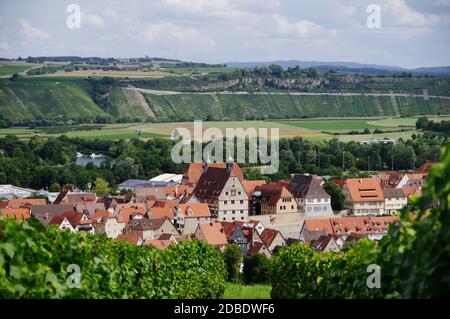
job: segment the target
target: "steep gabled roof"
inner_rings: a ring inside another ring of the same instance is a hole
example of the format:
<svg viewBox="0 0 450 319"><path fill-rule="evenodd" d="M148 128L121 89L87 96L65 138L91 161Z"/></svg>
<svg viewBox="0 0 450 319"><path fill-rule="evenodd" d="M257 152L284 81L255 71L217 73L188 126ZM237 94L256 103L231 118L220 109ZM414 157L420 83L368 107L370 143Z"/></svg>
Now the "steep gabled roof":
<svg viewBox="0 0 450 319"><path fill-rule="evenodd" d="M279 234L284 238L278 230L266 228L262 233L261 236L261 238L267 247L269 247L277 236Z"/></svg>
<svg viewBox="0 0 450 319"><path fill-rule="evenodd" d="M209 167L207 171L202 174L194 190L194 195L198 198L203 198L214 199L219 197L226 183L231 176L236 176L233 171L229 171L225 168Z"/></svg>
<svg viewBox="0 0 450 319"><path fill-rule="evenodd" d="M262 251L267 250L271 255L271 253L265 244L260 242L255 242L249 249L247 253L251 256L256 254L258 253L262 253Z"/></svg>
<svg viewBox="0 0 450 319"><path fill-rule="evenodd" d="M60 225L65 218L67 219L74 229L75 228L81 224L90 224L89 220L82 221L84 220L82 220L85 215L82 213L71 211L69 211L62 214L63 215L58 215L54 216L50 223L51 224L55 224Z"/></svg>
<svg viewBox="0 0 450 319"><path fill-rule="evenodd" d="M225 245L228 243L227 238L223 230L222 224L217 222L218 223L204 224L199 224L198 227L204 237L206 242L211 245Z"/></svg>
<svg viewBox="0 0 450 319"><path fill-rule="evenodd" d="M417 173L424 174L428 174L428 172L430 168L431 167L436 164L438 163L432 162L427 162L425 163L416 170Z"/></svg>
<svg viewBox="0 0 450 319"><path fill-rule="evenodd" d="M311 241L310 246L314 248L315 250L319 252L323 252L327 247L331 241L335 241L334 237L329 235L320 235L318 239Z"/></svg>
<svg viewBox="0 0 450 319"><path fill-rule="evenodd" d="M313 176L309 175L303 175L298 174L294 175L289 185L289 191L293 194L295 198L304 198L311 184L312 184Z"/></svg>
<svg viewBox="0 0 450 319"><path fill-rule="evenodd" d="M276 205L280 198L293 198L293 196L288 190L283 183L271 183L269 184L268 184L256 187L255 190L261 192L261 198L266 202L271 205Z"/></svg>
<svg viewBox="0 0 450 319"><path fill-rule="evenodd" d="M205 170L206 164L204 163L191 163L188 168L185 174L184 173L184 178L187 179L187 182L192 185L196 185L200 179ZM244 179L243 173L241 169L237 163L233 163L233 165L232 169L236 175L237 176L242 180ZM225 169L226 167L226 163L212 163L208 164L208 170L211 168L218 168Z"/></svg>

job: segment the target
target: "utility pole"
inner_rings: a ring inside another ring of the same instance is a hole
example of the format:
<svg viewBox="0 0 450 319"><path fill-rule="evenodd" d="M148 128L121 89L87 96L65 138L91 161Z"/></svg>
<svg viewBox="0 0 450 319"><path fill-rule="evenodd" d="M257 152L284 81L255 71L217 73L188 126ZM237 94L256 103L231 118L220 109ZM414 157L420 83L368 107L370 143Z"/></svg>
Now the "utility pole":
<svg viewBox="0 0 450 319"><path fill-rule="evenodd" d="M368 171L370 171L370 156L368 156Z"/></svg>
<svg viewBox="0 0 450 319"><path fill-rule="evenodd" d="M394 171L394 156L392 156L392 171Z"/></svg>
<svg viewBox="0 0 450 319"><path fill-rule="evenodd" d="M345 152L343 152L342 155L342 168L344 172L345 170Z"/></svg>

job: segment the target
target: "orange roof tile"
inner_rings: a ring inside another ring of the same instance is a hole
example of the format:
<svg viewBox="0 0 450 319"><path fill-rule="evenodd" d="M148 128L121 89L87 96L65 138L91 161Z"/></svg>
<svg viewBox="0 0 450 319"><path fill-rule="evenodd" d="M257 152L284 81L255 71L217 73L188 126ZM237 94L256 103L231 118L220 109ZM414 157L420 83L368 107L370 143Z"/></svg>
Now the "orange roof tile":
<svg viewBox="0 0 450 319"><path fill-rule="evenodd" d="M1 216L2 214L4 218L12 218L18 220L25 220L30 218L31 217L29 208L18 208L10 209L12 208L6 209L7 208L3 209L0 209Z"/></svg>
<svg viewBox="0 0 450 319"><path fill-rule="evenodd" d="M163 250L169 248L171 245L176 244L171 240L162 240L156 239L154 240L149 240L145 241L144 245L151 246L152 246L160 250Z"/></svg>
<svg viewBox="0 0 450 319"><path fill-rule="evenodd" d="M213 245L224 245L228 244L226 236L223 230L222 224L217 222L218 223L206 224L201 224L198 226L205 239L208 244Z"/></svg>
<svg viewBox="0 0 450 319"><path fill-rule="evenodd" d="M346 179L346 185L348 186L351 197L354 202L372 202L376 201L377 202L384 201L383 193L380 185L378 181L374 178L360 178L356 179Z"/></svg>
<svg viewBox="0 0 450 319"><path fill-rule="evenodd" d="M183 213L185 217L211 217L211 214L208 205L205 203L197 203L195 204L181 204L180 203L179 208Z"/></svg>
<svg viewBox="0 0 450 319"><path fill-rule="evenodd" d="M47 204L45 199L12 199L8 201L8 207L13 209L16 208L28 207L36 205L45 205Z"/></svg>

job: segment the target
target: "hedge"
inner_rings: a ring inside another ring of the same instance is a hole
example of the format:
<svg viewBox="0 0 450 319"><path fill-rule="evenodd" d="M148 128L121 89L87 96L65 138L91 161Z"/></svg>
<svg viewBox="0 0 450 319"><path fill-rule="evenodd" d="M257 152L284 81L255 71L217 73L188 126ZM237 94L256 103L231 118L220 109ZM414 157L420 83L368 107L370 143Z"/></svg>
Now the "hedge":
<svg viewBox="0 0 450 319"><path fill-rule="evenodd" d="M413 198L406 208L401 212L401 222L390 226L388 233L379 243L365 239L339 253L317 253L310 247L304 244L297 244L280 252L274 259L272 266L272 298L426 298L447 297L450 293L450 149L448 145L444 151L443 162L432 167L420 198ZM367 284L368 277L374 272L368 272L368 265L377 264L380 268L380 288L369 289Z"/></svg>
<svg viewBox="0 0 450 319"><path fill-rule="evenodd" d="M189 299L200 298L219 298L224 292L226 269L219 252L213 247L198 241L184 242L174 245L163 251L147 246L138 247L121 240L111 240L103 236L58 231L55 227L44 228L39 222L33 219L26 223L18 223L13 220L8 219L0 222L0 298L121 298ZM72 288L73 269L68 266L74 264L80 267L81 278L79 287Z"/></svg>

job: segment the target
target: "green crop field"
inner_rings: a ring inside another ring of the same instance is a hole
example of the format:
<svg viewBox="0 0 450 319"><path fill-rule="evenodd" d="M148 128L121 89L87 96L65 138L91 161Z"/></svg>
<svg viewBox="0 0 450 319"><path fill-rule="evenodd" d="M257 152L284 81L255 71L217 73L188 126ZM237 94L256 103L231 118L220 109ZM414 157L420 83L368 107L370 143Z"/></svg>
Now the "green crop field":
<svg viewBox="0 0 450 319"><path fill-rule="evenodd" d="M0 77L4 77L9 76L15 73L21 73L37 65L37 64L23 62L11 61L0 61Z"/></svg>
<svg viewBox="0 0 450 319"><path fill-rule="evenodd" d="M10 66L0 65L0 76L11 75L15 73L21 73L31 68L33 66L20 65L14 66Z"/></svg>
<svg viewBox="0 0 450 319"><path fill-rule="evenodd" d="M348 131L355 130L364 130L365 128L372 129L382 129L387 127L380 124L379 125L371 124L366 120L307 120L303 121L283 121L282 123L294 126L313 130L326 131L344 130ZM377 123L376 121L371 123Z"/></svg>
<svg viewBox="0 0 450 319"><path fill-rule="evenodd" d="M227 128L241 128L245 130L249 128L255 128L258 132L260 128L268 128L268 137L273 137L271 129L278 128L280 138L287 138L299 136L311 140L319 140L337 138L342 141L357 141L366 140L370 138L399 138L408 139L413 134L418 132L414 128L400 132L392 132L393 127L374 125L374 127L389 131L379 134L366 134L350 135L344 133L353 130L348 126L351 121L354 131L356 127L364 127L364 123L367 123L368 119L362 120L357 120L355 125L355 120L337 119L330 121L325 121L321 120L315 121L234 121L212 122L203 122L202 127L203 131L209 128L219 128L225 137ZM137 131L141 131L140 138L145 140L152 138L170 138L173 131L178 128L187 128L193 137L193 130L194 126L193 122L173 122L171 123L151 123L129 124L112 124L63 127L27 128L14 128L0 129L0 137L8 135L15 135L22 139L28 139L34 136L45 138L63 135L70 137L76 137L93 140L94 139L107 140L130 139L139 137ZM322 133L322 129L324 124L329 124L329 126L325 126L325 131L334 131L339 132L343 135L334 135ZM310 125L303 125L304 122L310 123L317 122L321 125L314 128ZM298 123L298 125L290 125L290 123ZM335 129L345 127L344 130Z"/></svg>

